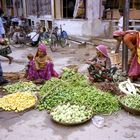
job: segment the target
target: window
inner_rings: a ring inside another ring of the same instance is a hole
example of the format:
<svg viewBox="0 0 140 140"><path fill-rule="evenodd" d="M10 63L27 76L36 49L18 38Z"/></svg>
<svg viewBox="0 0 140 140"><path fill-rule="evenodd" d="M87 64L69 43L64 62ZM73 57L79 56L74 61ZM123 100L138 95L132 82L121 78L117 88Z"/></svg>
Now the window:
<svg viewBox="0 0 140 140"><path fill-rule="evenodd" d="M63 18L85 18L86 8L86 0L64 0L62 1L63 9L62 7L63 11L62 9L63 13Z"/></svg>
<svg viewBox="0 0 140 140"><path fill-rule="evenodd" d="M6 4L7 8L9 8L13 7L13 0L6 0Z"/></svg>
<svg viewBox="0 0 140 140"><path fill-rule="evenodd" d="M51 0L28 0L27 3L27 10L29 15L35 15L39 16L46 15L51 15L52 14L51 11L52 13L51 4Z"/></svg>
<svg viewBox="0 0 140 140"><path fill-rule="evenodd" d="M104 6L103 11L103 17L101 18L106 19L115 18L115 15L117 18L117 11L116 13L117 9L123 9L125 4L125 0L102 0L102 5ZM130 9L134 9L133 12L135 9L140 10L140 0L130 0L129 6L130 4ZM138 13L137 11L137 15L140 15Z"/></svg>
<svg viewBox="0 0 140 140"><path fill-rule="evenodd" d="M39 15L51 15L51 0L38 0L38 3Z"/></svg>
<svg viewBox="0 0 140 140"><path fill-rule="evenodd" d="M140 0L135 0L134 3L134 8L138 9L139 11L140 9Z"/></svg>
<svg viewBox="0 0 140 140"><path fill-rule="evenodd" d="M105 9L116 9L123 8L124 4L125 1L123 0L102 0L102 4L104 5ZM140 9L140 0L130 0L130 8L133 8Z"/></svg>

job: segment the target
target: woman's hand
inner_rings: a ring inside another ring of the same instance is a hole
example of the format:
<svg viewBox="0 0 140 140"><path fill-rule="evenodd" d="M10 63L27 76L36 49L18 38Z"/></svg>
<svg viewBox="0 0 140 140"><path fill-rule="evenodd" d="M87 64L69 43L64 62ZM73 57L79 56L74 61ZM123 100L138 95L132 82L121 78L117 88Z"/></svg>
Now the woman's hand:
<svg viewBox="0 0 140 140"><path fill-rule="evenodd" d="M35 70L38 71L39 69L39 67L35 67Z"/></svg>
<svg viewBox="0 0 140 140"><path fill-rule="evenodd" d="M107 70L103 67L101 67L101 69L102 71Z"/></svg>
<svg viewBox="0 0 140 140"><path fill-rule="evenodd" d="M96 63L93 65L97 68L101 69L102 67L100 64Z"/></svg>
<svg viewBox="0 0 140 140"><path fill-rule="evenodd" d="M84 62L91 65L94 65L95 63L95 61L87 60Z"/></svg>
<svg viewBox="0 0 140 140"><path fill-rule="evenodd" d="M89 64L93 63L89 60L86 60L85 63Z"/></svg>

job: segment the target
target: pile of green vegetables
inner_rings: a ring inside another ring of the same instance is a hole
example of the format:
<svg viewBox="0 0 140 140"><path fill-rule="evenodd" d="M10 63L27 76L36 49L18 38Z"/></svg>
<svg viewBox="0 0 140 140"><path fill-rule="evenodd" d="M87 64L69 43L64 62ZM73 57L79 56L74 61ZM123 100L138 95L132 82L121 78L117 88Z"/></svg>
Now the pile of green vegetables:
<svg viewBox="0 0 140 140"><path fill-rule="evenodd" d="M16 82L16 83L4 86L3 88L9 93L21 92L30 91L30 92L39 90L39 86L38 88L34 83L30 81L31 82L18 81L20 82Z"/></svg>
<svg viewBox="0 0 140 140"><path fill-rule="evenodd" d="M96 113L109 114L119 110L120 108L117 98L109 93L105 92L103 92L94 87L89 85L85 76L75 72L69 69L65 69L62 75L61 79L53 78L45 83L41 88L40 91L40 101L38 107L39 110L47 109L48 110L53 110L51 109L61 104L68 102L71 104L75 104L81 106L83 105L87 107L87 108L91 108L92 112Z"/></svg>
<svg viewBox="0 0 140 140"><path fill-rule="evenodd" d="M93 115L91 110L86 108L85 106L73 105L69 104L71 103L66 103L68 104L59 105L51 111L50 116L51 114L52 119L56 121L57 122L64 124L76 124L87 121L87 120L91 118L92 116Z"/></svg>
<svg viewBox="0 0 140 140"><path fill-rule="evenodd" d="M128 107L133 109L140 110L140 96L138 95L127 95L125 96L120 99L121 103Z"/></svg>

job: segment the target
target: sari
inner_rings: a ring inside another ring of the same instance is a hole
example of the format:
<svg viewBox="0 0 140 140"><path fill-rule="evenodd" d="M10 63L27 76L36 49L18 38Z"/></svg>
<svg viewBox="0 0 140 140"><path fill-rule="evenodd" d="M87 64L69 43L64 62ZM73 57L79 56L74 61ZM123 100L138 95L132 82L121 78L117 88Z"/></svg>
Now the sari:
<svg viewBox="0 0 140 140"><path fill-rule="evenodd" d="M113 81L113 76L116 71L116 68L111 68L111 61L108 55L106 47L107 46L101 45L97 46L96 49L102 53L104 57L102 58L100 58L97 56L90 61L95 62L95 64L99 64L101 67L99 68L97 67L93 64L88 67L89 77L90 75L89 79L93 82L104 82L105 80L112 81Z"/></svg>
<svg viewBox="0 0 140 140"><path fill-rule="evenodd" d="M129 48L127 49L134 50L132 51L131 52L131 57L129 61L129 65L128 74L129 77L136 78L140 77L140 32L131 30L127 30L129 31L115 31L113 34L114 38L115 36L118 37L116 36L124 38L123 39L124 44Z"/></svg>
<svg viewBox="0 0 140 140"><path fill-rule="evenodd" d="M46 46L44 44L40 44L38 47L38 49L39 50L41 50L44 54L43 58L42 56L41 58L38 54L38 50L36 54L33 61L32 59L29 63L28 73L27 76L28 74L27 78L30 80L35 80L39 79L50 80L52 76L53 77L57 77L59 76L57 72L54 69L54 65L51 58L47 55L46 50Z"/></svg>
<svg viewBox="0 0 140 140"><path fill-rule="evenodd" d="M128 76L130 77L134 77L135 78L140 77L140 32L138 32L136 38L136 43L135 48L136 46L136 52L133 58L128 72Z"/></svg>

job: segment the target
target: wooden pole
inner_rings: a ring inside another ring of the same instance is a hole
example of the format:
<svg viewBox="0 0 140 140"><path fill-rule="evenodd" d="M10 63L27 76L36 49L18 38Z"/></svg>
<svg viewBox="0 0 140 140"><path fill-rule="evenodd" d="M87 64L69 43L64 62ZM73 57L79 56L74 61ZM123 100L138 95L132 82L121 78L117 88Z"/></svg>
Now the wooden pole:
<svg viewBox="0 0 140 140"><path fill-rule="evenodd" d="M40 1L36 0L37 12L37 17L38 19L40 15L39 10L39 2Z"/></svg>
<svg viewBox="0 0 140 140"><path fill-rule="evenodd" d="M129 29L129 10L130 0L125 0L124 6L124 10L122 11L124 11L123 18L123 30L125 31ZM124 44L123 43L122 57L122 70L127 73L128 69L128 49L126 45Z"/></svg>

